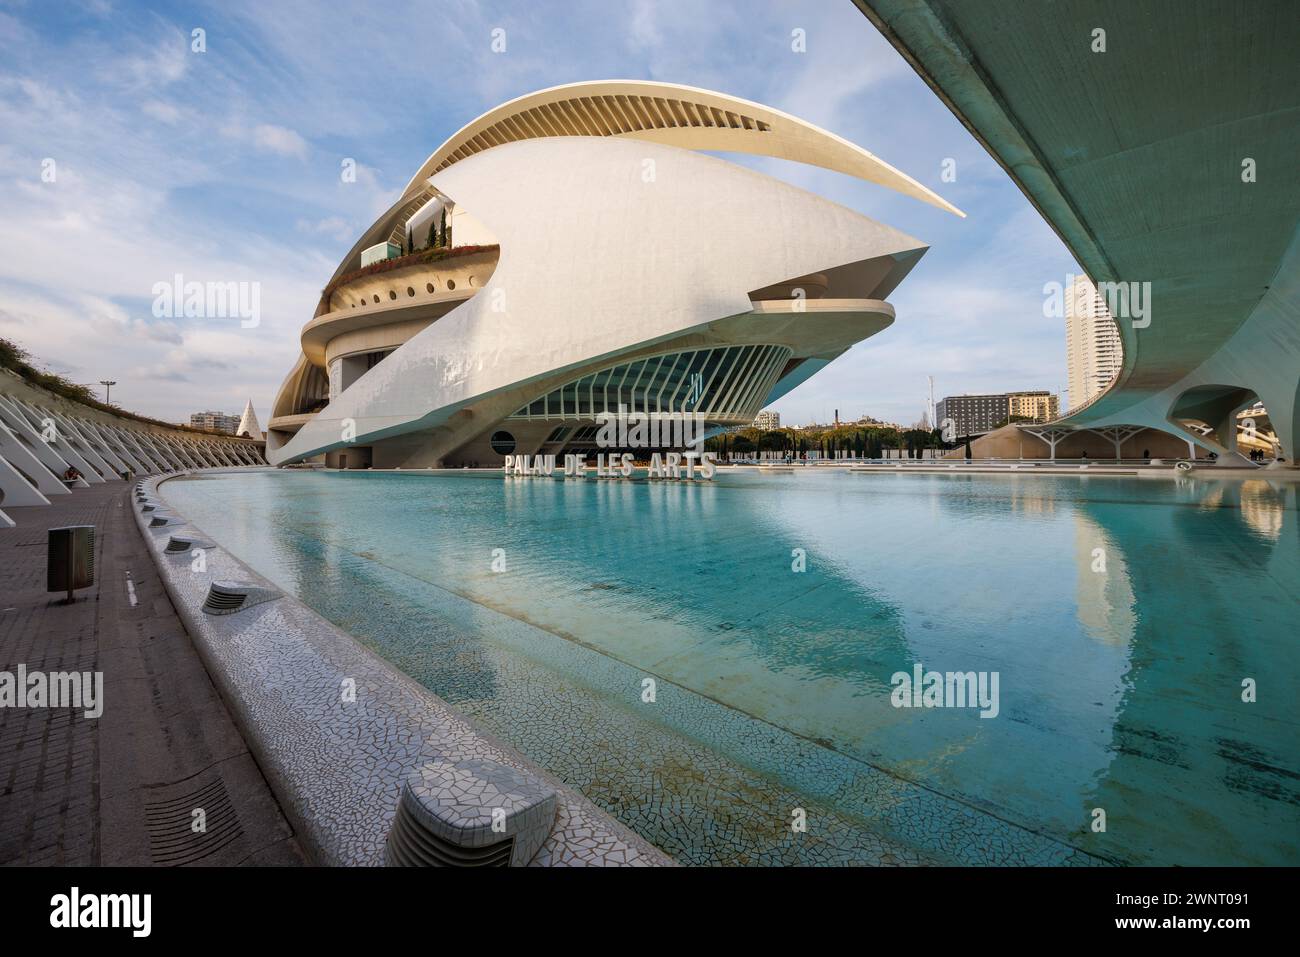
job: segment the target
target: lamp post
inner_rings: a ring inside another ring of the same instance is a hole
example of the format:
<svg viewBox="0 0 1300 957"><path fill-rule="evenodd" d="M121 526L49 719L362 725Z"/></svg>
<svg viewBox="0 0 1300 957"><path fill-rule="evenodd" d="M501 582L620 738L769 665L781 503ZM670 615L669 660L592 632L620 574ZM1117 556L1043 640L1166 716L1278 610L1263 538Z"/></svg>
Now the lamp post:
<svg viewBox="0 0 1300 957"><path fill-rule="evenodd" d="M112 386L118 383L114 380L99 380L101 384L106 387L106 392L105 405L110 404L110 400L109 397L111 393L111 386Z"/></svg>

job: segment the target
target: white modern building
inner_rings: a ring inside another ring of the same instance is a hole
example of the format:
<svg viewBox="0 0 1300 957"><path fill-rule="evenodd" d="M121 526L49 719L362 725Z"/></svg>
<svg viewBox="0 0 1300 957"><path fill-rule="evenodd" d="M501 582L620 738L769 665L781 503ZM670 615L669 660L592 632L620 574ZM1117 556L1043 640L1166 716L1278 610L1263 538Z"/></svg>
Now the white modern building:
<svg viewBox="0 0 1300 957"><path fill-rule="evenodd" d="M752 425L756 428L764 430L775 430L781 428L781 420L779 412L772 410L765 410L759 412Z"/></svg>
<svg viewBox="0 0 1300 957"><path fill-rule="evenodd" d="M593 449L598 415L621 410L649 417L700 416L711 430L752 422L760 410L895 319L888 297L928 248L918 240L803 190L703 152L745 153L803 162L864 179L960 215L930 190L851 143L779 111L718 93L658 82L611 81L571 84L520 97L481 115L442 144L414 175L397 202L360 236L329 282L301 336L302 352L275 398L267 434L267 458L278 464L313 460L344 468L409 468L499 464L505 454L555 454Z"/></svg>
<svg viewBox="0 0 1300 957"><path fill-rule="evenodd" d="M1123 347L1118 325L1112 319L1105 301L1087 275L1077 275L1067 293L1065 305L1068 383L1071 412L1088 403L1106 390L1120 373L1123 363Z"/></svg>

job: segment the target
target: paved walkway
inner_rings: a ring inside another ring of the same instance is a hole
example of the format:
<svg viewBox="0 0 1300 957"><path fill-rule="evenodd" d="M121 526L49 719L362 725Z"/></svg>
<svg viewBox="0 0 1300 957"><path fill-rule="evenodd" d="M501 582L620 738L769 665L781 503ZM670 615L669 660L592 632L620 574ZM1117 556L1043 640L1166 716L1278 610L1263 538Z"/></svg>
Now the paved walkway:
<svg viewBox="0 0 1300 957"><path fill-rule="evenodd" d="M50 506L5 509L17 527L0 530L0 671L83 671L103 671L104 714L88 720L79 709L0 707L0 865L301 864L306 862L289 826L175 613L130 515L131 485L115 481L61 496ZM45 591L47 528L75 524L96 525L96 585L80 592L73 606Z"/></svg>

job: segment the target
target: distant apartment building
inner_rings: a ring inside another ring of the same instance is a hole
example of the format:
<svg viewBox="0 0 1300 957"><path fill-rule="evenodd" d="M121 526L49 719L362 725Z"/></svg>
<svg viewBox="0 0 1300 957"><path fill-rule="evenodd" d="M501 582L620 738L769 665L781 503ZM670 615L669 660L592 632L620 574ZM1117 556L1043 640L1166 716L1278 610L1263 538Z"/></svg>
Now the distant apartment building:
<svg viewBox="0 0 1300 957"><path fill-rule="evenodd" d="M1008 394L1008 417L1022 417L1037 422L1047 422L1060 416L1060 403L1059 396L1045 391L1028 391Z"/></svg>
<svg viewBox="0 0 1300 957"><path fill-rule="evenodd" d="M951 434L957 437L983 434L991 431L1008 417L1008 394L951 395L936 403L936 417L941 429L951 420Z"/></svg>
<svg viewBox="0 0 1300 957"><path fill-rule="evenodd" d="M949 396L936 403L936 416L938 427L943 428L946 421L951 420L952 426L951 434L957 437L985 434L999 427L1014 416L1038 422L1046 422L1059 416L1059 396L1045 391L1022 391L1011 393Z"/></svg>
<svg viewBox="0 0 1300 957"><path fill-rule="evenodd" d="M780 413L772 410L765 410L759 412L753 422L753 427L762 430L775 430L781 427Z"/></svg>
<svg viewBox="0 0 1300 957"><path fill-rule="evenodd" d="M190 418L190 425L195 428L231 434L235 434L239 426L241 418L239 415L213 411L193 413Z"/></svg>
<svg viewBox="0 0 1300 957"><path fill-rule="evenodd" d="M1111 319L1106 303L1087 276L1080 275L1075 277L1067 296L1065 305L1067 341L1068 384L1071 409L1076 409L1090 401L1106 389L1119 373L1123 358L1122 343L1118 327Z"/></svg>

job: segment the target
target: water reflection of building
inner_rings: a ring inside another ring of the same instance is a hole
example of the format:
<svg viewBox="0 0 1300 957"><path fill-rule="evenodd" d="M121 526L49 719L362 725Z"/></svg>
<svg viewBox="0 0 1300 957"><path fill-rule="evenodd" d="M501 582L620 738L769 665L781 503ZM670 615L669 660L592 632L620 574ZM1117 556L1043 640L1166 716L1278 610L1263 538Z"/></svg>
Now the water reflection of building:
<svg viewBox="0 0 1300 957"><path fill-rule="evenodd" d="M1010 503L1013 513L1024 515L1050 516L1055 514L1057 501L1053 498L1032 487L1013 489L1010 496Z"/></svg>
<svg viewBox="0 0 1300 957"><path fill-rule="evenodd" d="M1152 483L1151 491L1128 503L1086 502L1079 504L1116 545L1134 596L1129 666L1120 687L1122 700L1111 724L1110 763L1088 796L1089 806L1128 807L1135 823L1141 806L1141 826L1114 835L1116 854L1127 859L1183 864L1282 864L1296 860L1296 748L1292 710L1300 692L1294 662L1295 583L1300 581L1300 547L1294 483L1239 482L1191 478L1177 483ZM1255 678L1270 694L1248 704L1240 697L1244 678ZM1141 521L1128 517L1140 508Z"/></svg>
<svg viewBox="0 0 1300 957"><path fill-rule="evenodd" d="M1249 480L1242 483L1240 489L1240 504L1242 517L1248 526L1257 533L1274 541L1279 540L1282 530L1285 505L1283 492L1265 480Z"/></svg>
<svg viewBox="0 0 1300 957"><path fill-rule="evenodd" d="M1090 637L1098 641L1116 645L1127 645L1132 641L1136 619L1134 595L1125 557L1119 546L1096 521L1080 509L1074 512L1075 554L1077 573L1076 599L1078 620Z"/></svg>

